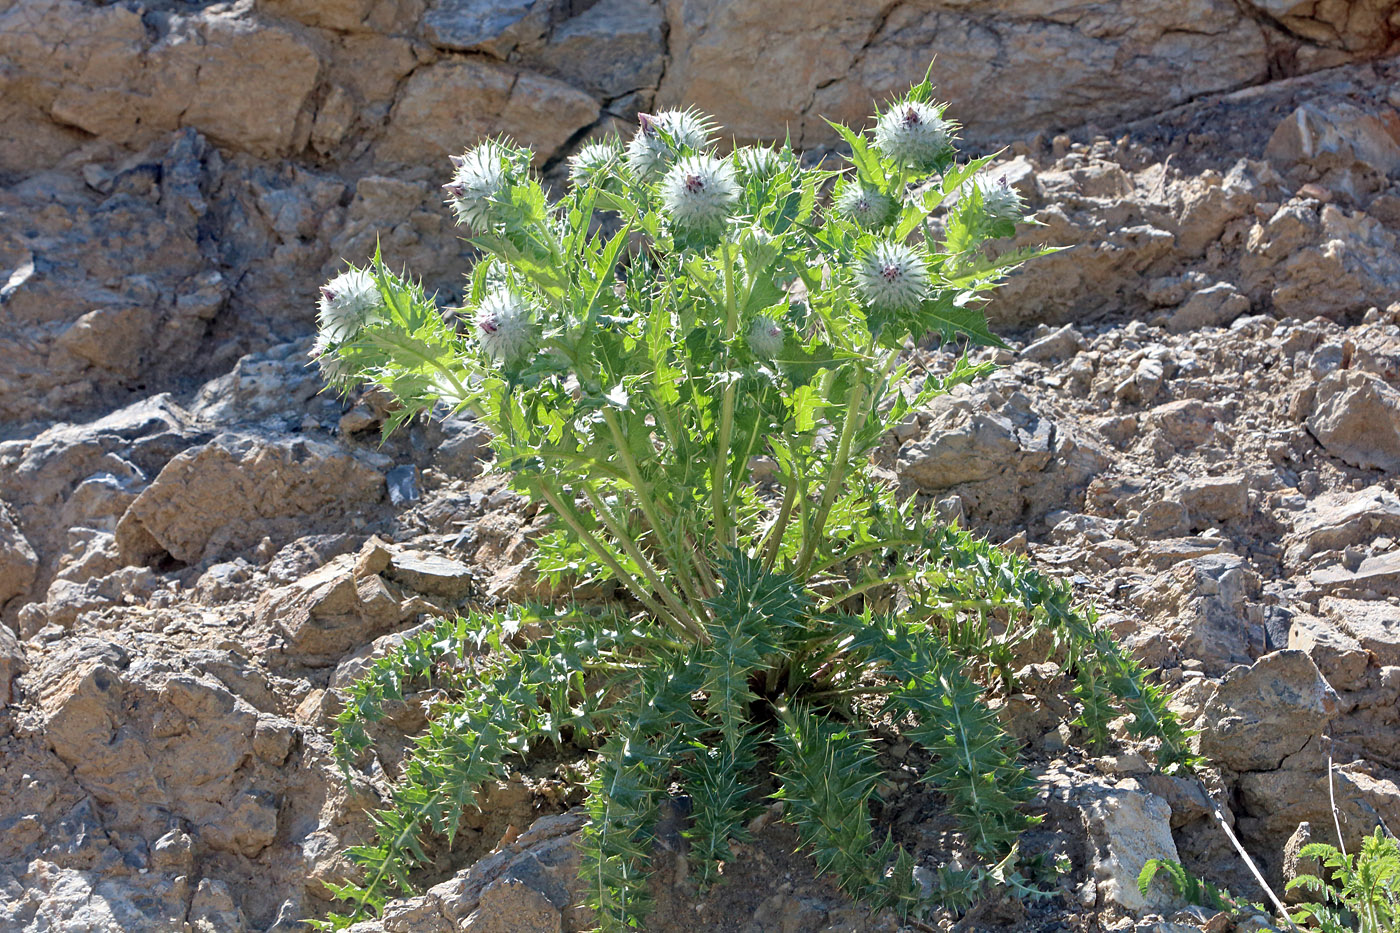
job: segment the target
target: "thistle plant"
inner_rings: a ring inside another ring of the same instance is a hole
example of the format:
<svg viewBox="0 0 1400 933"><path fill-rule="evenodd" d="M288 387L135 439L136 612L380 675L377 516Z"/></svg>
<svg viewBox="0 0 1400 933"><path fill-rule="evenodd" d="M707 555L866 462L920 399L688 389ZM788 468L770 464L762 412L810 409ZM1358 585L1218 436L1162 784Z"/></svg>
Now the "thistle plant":
<svg viewBox="0 0 1400 933"><path fill-rule="evenodd" d="M923 909L913 854L872 823L869 806L881 779L870 723L893 722L923 751L922 778L955 817L965 849L954 873L972 889L988 879L1013 878L1019 833L1034 823L1032 783L988 699L1016 687L1014 671L1027 660L1055 657L1072 677L1084 737L1107 743L1115 720L1152 745L1163 768L1189 767L1192 760L1166 697L1063 585L959 529L939 526L916 499L899 499L870 459L889 429L939 395L990 372L964 356L945 374L917 374L906 347L912 337L999 346L978 305L1030 251L989 258L981 244L1014 234L1019 212L987 213L987 196L955 199L990 159L958 160L954 132L926 79L876 118L873 133L832 124L851 150L848 168L806 167L788 146L723 155L711 147L709 119L688 110L648 116L627 147L585 148L570 166L572 187L553 205L529 170L529 153L492 140L458 158L446 197L482 254L469 273L464 331L452 326L418 284L375 261L355 274L373 276L382 304L353 334L322 332L320 347L344 378L378 384L399 404L388 428L441 410L469 411L491 429L498 468L553 515L554 529L539 542L535 570L552 582L609 582L616 599L468 614L404 644L353 688L335 738L346 769L354 767L387 703L430 683L441 697L370 843L350 850L363 875L337 888L354 910L326 921L341 926L408 886L430 835L450 842L484 781L503 778L544 745L591 759L582 881L601 931L640 927L648 907L645 867L661 799L679 787L694 803L688 839L701 883L713 883L756 810L769 774L804 846L851 897L905 914ZM777 465L771 481L754 482L749 463L762 455Z"/></svg>

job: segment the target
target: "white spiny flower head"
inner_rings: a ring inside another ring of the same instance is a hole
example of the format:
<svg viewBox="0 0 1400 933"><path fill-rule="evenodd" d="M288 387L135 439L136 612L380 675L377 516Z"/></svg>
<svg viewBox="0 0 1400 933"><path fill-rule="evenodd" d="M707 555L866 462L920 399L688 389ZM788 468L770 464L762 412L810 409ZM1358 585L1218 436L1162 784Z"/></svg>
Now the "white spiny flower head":
<svg viewBox="0 0 1400 933"><path fill-rule="evenodd" d="M516 169L519 155L497 140L488 140L460 156L450 157L455 171L451 182L442 187L447 193L447 202L456 214L458 223L476 227L485 227L490 224L496 208L494 201L503 193Z"/></svg>
<svg viewBox="0 0 1400 933"><path fill-rule="evenodd" d="M875 130L875 142L878 149L886 156L904 165L913 164L921 168L930 166L951 144L956 127L953 123L944 119L936 106L921 101L907 100L894 105L879 118Z"/></svg>
<svg viewBox="0 0 1400 933"><path fill-rule="evenodd" d="M737 150L735 154L739 166L746 178L765 180L778 173L782 166L781 159L778 152L771 147L763 146L747 146Z"/></svg>
<svg viewBox="0 0 1400 933"><path fill-rule="evenodd" d="M784 344L785 332L780 322L775 318L760 314L752 323L747 334L747 344L754 356L762 360L773 360L781 351Z"/></svg>
<svg viewBox="0 0 1400 933"><path fill-rule="evenodd" d="M1019 221L1024 218L1026 206L1023 198L1004 175L994 177L989 174L980 174L964 184L962 192L969 194L974 189L980 193L985 214L992 219Z"/></svg>
<svg viewBox="0 0 1400 933"><path fill-rule="evenodd" d="M615 139L611 138L592 142L585 145L574 155L569 158L570 179L575 185L591 183L611 166L619 163L622 150L620 142Z"/></svg>
<svg viewBox="0 0 1400 933"><path fill-rule="evenodd" d="M706 154L684 156L666 174L659 186L664 210L676 228L697 232L713 232L721 228L738 198L740 190L731 162Z"/></svg>
<svg viewBox="0 0 1400 933"><path fill-rule="evenodd" d="M309 358L317 365L326 384L337 387L347 381L351 374L350 367L331 344L324 333L318 334L308 354Z"/></svg>
<svg viewBox="0 0 1400 933"><path fill-rule="evenodd" d="M929 285L929 275L925 258L920 251L907 245L881 240L857 259L855 286L858 294L872 309L880 311L899 311L913 309L926 297Z"/></svg>
<svg viewBox="0 0 1400 933"><path fill-rule="evenodd" d="M712 125L708 118L694 110L669 110L653 114L638 114L639 129L627 146L626 161L635 176L643 180L650 180L664 173L678 155L671 143L699 152L709 147Z"/></svg>
<svg viewBox="0 0 1400 933"><path fill-rule="evenodd" d="M384 304L374 277L369 270L352 268L333 278L321 287L318 318L318 333L329 345L349 340L368 323L380 319Z"/></svg>
<svg viewBox="0 0 1400 933"><path fill-rule="evenodd" d="M890 220L894 203L891 198L874 187L852 178L847 180L835 197L834 205L838 213L866 229L882 226Z"/></svg>
<svg viewBox="0 0 1400 933"><path fill-rule="evenodd" d="M499 288L488 293L479 304L475 321L475 331L479 344L488 355L498 362L511 363L520 359L535 346L536 326L534 308L529 300L517 292L507 288Z"/></svg>

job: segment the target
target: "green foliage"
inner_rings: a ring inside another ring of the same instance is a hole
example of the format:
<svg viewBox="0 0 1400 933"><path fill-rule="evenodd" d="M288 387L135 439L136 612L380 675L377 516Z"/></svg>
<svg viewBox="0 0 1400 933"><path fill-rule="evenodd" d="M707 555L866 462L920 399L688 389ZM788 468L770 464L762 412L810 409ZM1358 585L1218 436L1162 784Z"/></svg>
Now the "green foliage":
<svg viewBox="0 0 1400 933"><path fill-rule="evenodd" d="M993 258L983 244L1016 232L1006 196L993 215L979 187L988 159L959 162L949 122L926 80L881 116L875 133L834 126L852 151L848 170L806 166L788 146L715 157L704 140L709 125L694 113L650 116L630 145L594 144L572 169L573 187L553 204L528 169L531 153L492 140L458 160L449 198L482 255L471 271L462 328L452 325L418 284L375 260L332 281L323 292L318 359L333 386L376 383L399 404L392 425L445 410L470 411L491 430L499 468L555 518L535 560L545 579L613 581L622 596L609 606L469 615L408 639L352 687L335 738L343 767L353 775L388 709L414 691L433 690L429 729L416 740L372 841L350 851L362 874L336 890L354 909L327 922L341 927L408 887L431 838L451 842L484 781L505 777L543 746L597 757L589 781L582 879L601 930L638 929L647 914L646 868L664 799L678 785L694 805L686 835L701 883L714 883L760 803L761 763L774 762L787 817L820 866L856 899L906 915L924 909L912 853L875 831L868 804L883 773L861 723L873 714L893 720L930 760L922 776L956 818L966 853L934 872L933 896L957 905L995 886L1025 897L1038 893L1018 868L1017 839L1033 823L1031 783L986 694L1014 690L1014 672L1029 654L1058 661L1075 680L1080 723L1095 743L1108 742L1110 722L1125 715L1165 768L1190 768L1186 737L1160 692L1063 585L960 529L939 527L915 498L900 499L874 468L871 456L892 427L936 397L991 371L964 358L945 374L914 376L906 343L929 336L999 346L979 308L988 292L1037 249ZM754 482L749 465L761 455L777 466L770 482Z"/></svg>
<svg viewBox="0 0 1400 933"><path fill-rule="evenodd" d="M1319 902L1302 905L1292 918L1298 922L1312 921L1323 933L1397 933L1400 929L1400 842L1377 827L1373 835L1364 838L1359 854L1349 855L1330 845L1315 843L1304 846L1299 853L1299 859L1318 859L1331 883L1313 875L1301 875L1288 883L1287 890L1301 890L1319 898Z"/></svg>
<svg viewBox="0 0 1400 933"><path fill-rule="evenodd" d="M1240 901L1227 890L1219 888L1193 875L1177 862L1172 860L1150 859L1144 865L1137 882L1140 893L1145 897L1150 896L1152 884L1158 880L1170 888L1171 892L1189 904L1214 910L1235 913L1264 913L1263 907Z"/></svg>

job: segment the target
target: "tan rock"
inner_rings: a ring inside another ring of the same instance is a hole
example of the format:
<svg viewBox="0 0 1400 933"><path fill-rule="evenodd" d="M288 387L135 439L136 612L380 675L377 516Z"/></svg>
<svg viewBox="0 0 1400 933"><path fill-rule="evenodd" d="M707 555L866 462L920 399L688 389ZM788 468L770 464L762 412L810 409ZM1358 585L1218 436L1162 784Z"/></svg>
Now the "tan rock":
<svg viewBox="0 0 1400 933"><path fill-rule="evenodd" d="M1328 452L1355 467L1400 472L1400 392L1375 375L1351 370L1329 373L1318 385L1314 410L1307 422L1308 428Z"/></svg>
<svg viewBox="0 0 1400 933"><path fill-rule="evenodd" d="M1375 657L1379 666L1400 666L1400 607L1381 600L1359 600L1325 596L1320 604L1321 611Z"/></svg>
<svg viewBox="0 0 1400 933"><path fill-rule="evenodd" d="M1085 15L1022 0L997 5L994 28L983 11L963 4L894 6L874 2L789 4L778 0L713 2L673 0L667 3L672 57L658 99L669 105L691 102L709 112L745 115L731 127L740 140L780 137L788 126L796 143L808 146L835 138L819 116L862 123L869 115L872 103L907 89L911 76L922 75L936 49L932 77L943 98L964 103L956 112L974 139L1008 138L1044 128L1153 113L1198 95L1253 83L1267 76L1269 53L1260 25L1226 0L1123 5L1101 15ZM991 88L1017 88L1015 93L988 93Z"/></svg>
<svg viewBox="0 0 1400 933"><path fill-rule="evenodd" d="M1237 667L1224 677L1198 721L1201 753L1220 765L1235 771L1268 771L1277 769L1285 758L1296 753L1328 726L1337 710L1337 697L1306 653L1298 650L1283 650L1263 656L1250 667Z"/></svg>
<svg viewBox="0 0 1400 933"><path fill-rule="evenodd" d="M172 35L151 48L153 94L180 96L180 124L193 126L223 146L267 157L289 153L296 139L297 118L317 81L321 61L312 47L292 31L233 13L205 13L197 30L197 42L185 35Z"/></svg>
<svg viewBox="0 0 1400 933"><path fill-rule="evenodd" d="M132 560L149 558L152 544L181 561L193 562L251 548L266 537L285 542L307 533L310 524L335 522L349 511L376 504L384 493L381 473L331 444L308 439L269 440L226 433L207 444L183 452L169 462L149 487L142 491L117 524L117 542Z"/></svg>
<svg viewBox="0 0 1400 933"><path fill-rule="evenodd" d="M447 174L446 157L476 144L484 137L503 131L521 144L534 148L540 165L580 129L596 121L600 110L598 100L561 82L541 76L475 60L444 60L415 72L403 90L377 151L379 160L389 162L438 163Z"/></svg>
<svg viewBox="0 0 1400 933"><path fill-rule="evenodd" d="M1248 4L1275 19L1288 30L1312 42L1355 52L1384 50L1394 37L1395 18L1400 6L1393 0L1343 0L1319 3L1314 0L1249 0Z"/></svg>
<svg viewBox="0 0 1400 933"><path fill-rule="evenodd" d="M11 516L7 505L0 501L0 607L13 598L26 593L35 580L38 567L38 558L33 548Z"/></svg>
<svg viewBox="0 0 1400 933"><path fill-rule="evenodd" d="M1355 638L1342 631L1334 624L1315 616L1303 614L1294 617L1289 632L1287 648L1304 651L1313 661L1329 684L1337 690L1357 690L1366 686L1366 671L1369 661L1369 654Z"/></svg>

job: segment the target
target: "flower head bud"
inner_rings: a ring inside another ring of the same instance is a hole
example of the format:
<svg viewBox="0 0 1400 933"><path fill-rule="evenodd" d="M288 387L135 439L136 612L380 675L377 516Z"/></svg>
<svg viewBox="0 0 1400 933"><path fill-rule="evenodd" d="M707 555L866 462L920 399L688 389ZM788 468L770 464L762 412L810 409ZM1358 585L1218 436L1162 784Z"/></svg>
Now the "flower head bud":
<svg viewBox="0 0 1400 933"><path fill-rule="evenodd" d="M677 228L698 232L714 232L720 228L732 210L740 191L731 163L706 154L685 156L671 168L659 185L664 211Z"/></svg>
<svg viewBox="0 0 1400 933"><path fill-rule="evenodd" d="M571 182L576 185L593 183L600 175L619 162L622 150L619 142L613 138L588 143L569 159L569 174Z"/></svg>
<svg viewBox="0 0 1400 933"><path fill-rule="evenodd" d="M773 360L781 351L784 343L785 333L780 323L774 317L760 316L754 320L747 333L747 344L754 356L762 360Z"/></svg>
<svg viewBox="0 0 1400 933"><path fill-rule="evenodd" d="M351 374L351 367L339 354L325 334L320 332L316 338L308 354L309 358L316 363L324 379L329 385L338 386L347 381Z"/></svg>
<svg viewBox="0 0 1400 933"><path fill-rule="evenodd" d="M381 318L384 303L373 275L368 270L352 268L329 281L320 290L321 295L318 312L318 333L329 345L349 340L365 325Z"/></svg>
<svg viewBox="0 0 1400 933"><path fill-rule="evenodd" d="M885 156L903 164L913 164L920 167L930 166L948 149L956 126L943 118L937 108L927 103L918 101L905 101L895 105L879 118L875 130L875 144Z"/></svg>
<svg viewBox="0 0 1400 933"><path fill-rule="evenodd" d="M995 220L1005 220L1020 221L1025 216L1026 204L1020 193L1012 186L1004 175L995 177L980 174L964 184L962 191L965 197L975 190L980 193L983 209L986 215Z"/></svg>
<svg viewBox="0 0 1400 933"><path fill-rule="evenodd" d="M735 156L741 170L746 178L765 180L778 173L781 168L781 160L777 151L770 147L749 146L737 149Z"/></svg>
<svg viewBox="0 0 1400 933"><path fill-rule="evenodd" d="M536 328L532 306L526 298L513 291L503 288L488 293L479 305L475 321L475 330L480 346L492 358L503 363L511 363L520 359L531 350L535 342Z"/></svg>
<svg viewBox="0 0 1400 933"><path fill-rule="evenodd" d="M869 229L882 226L890 220L894 205L893 200L876 188L850 178L836 195L834 203L837 212L864 228Z"/></svg>
<svg viewBox="0 0 1400 933"><path fill-rule="evenodd" d="M627 146L626 161L632 172L641 180L651 180L666 171L678 155L671 143L699 152L707 147L712 126L707 118L695 111L668 110L653 114L639 114L639 129Z"/></svg>
<svg viewBox="0 0 1400 933"><path fill-rule="evenodd" d="M876 244L857 260L855 283L857 294L873 309L883 311L900 311L914 308L926 297L929 284L929 275L924 257L916 248L883 240Z"/></svg>
<svg viewBox="0 0 1400 933"><path fill-rule="evenodd" d="M452 181L442 187L448 194L446 201L456 215L458 223L476 227L484 227L490 225L496 206L495 201L502 194L510 180L516 157L507 147L494 140L489 140L459 156L450 157L455 170Z"/></svg>

